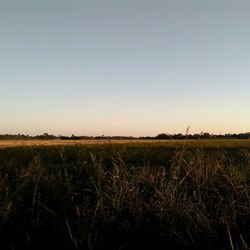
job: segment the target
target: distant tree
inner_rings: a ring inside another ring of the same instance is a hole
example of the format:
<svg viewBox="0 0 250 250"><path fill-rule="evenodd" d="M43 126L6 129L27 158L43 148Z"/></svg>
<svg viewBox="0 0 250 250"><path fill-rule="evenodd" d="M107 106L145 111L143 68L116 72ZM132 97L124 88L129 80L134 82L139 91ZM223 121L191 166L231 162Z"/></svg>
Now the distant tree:
<svg viewBox="0 0 250 250"><path fill-rule="evenodd" d="M206 132L204 133L203 134L203 138L206 139L210 138L210 134Z"/></svg>
<svg viewBox="0 0 250 250"><path fill-rule="evenodd" d="M159 139L170 139L172 138L168 135L164 133L160 133L162 134L159 134L154 138Z"/></svg>

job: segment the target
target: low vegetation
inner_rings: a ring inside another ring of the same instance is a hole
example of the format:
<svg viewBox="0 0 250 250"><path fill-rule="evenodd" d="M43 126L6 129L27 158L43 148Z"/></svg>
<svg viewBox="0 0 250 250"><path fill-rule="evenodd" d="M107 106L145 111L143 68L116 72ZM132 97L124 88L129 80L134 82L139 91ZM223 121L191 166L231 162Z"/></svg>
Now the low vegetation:
<svg viewBox="0 0 250 250"><path fill-rule="evenodd" d="M167 146L162 143L102 145L84 145L66 146L1 148L0 154L0 246L5 249L123 249L248 249L250 245L250 148L239 142L231 142L238 146L224 147L224 144L214 146L213 142L192 145L193 144L184 142Z"/></svg>

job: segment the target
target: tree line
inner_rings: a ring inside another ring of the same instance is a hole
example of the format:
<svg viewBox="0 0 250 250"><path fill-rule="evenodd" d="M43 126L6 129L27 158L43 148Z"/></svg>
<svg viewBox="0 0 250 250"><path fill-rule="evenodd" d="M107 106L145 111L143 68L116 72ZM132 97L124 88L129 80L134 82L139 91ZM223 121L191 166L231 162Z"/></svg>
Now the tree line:
<svg viewBox="0 0 250 250"><path fill-rule="evenodd" d="M38 139L49 140L86 140L95 139L102 140L100 139L111 140L119 140L142 139L148 139L152 140L157 139L157 140L166 139L173 139L177 140L190 139L250 139L250 132L245 133L233 134L211 134L207 132L202 132L198 134L184 134L180 133L176 134L171 134L161 133L155 136L131 137L133 136L103 136L105 135L97 136L76 136L73 134L70 136L65 136L61 135L57 136L52 134L45 133L40 135L30 136L32 135L16 134L0 134L0 140L34 140Z"/></svg>

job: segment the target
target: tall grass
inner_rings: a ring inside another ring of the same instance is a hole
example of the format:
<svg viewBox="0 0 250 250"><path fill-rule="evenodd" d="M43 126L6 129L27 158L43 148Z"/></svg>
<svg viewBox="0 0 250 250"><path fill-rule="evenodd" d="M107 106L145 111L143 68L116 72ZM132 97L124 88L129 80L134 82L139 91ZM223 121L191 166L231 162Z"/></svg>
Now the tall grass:
<svg viewBox="0 0 250 250"><path fill-rule="evenodd" d="M10 149L2 150L0 154L0 246L6 249L150 249L248 249L250 242L249 238L250 232L250 153L249 149L226 150L222 149L213 151L197 147L172 149L161 147L128 147L124 146L89 148L78 147L27 149Z"/></svg>

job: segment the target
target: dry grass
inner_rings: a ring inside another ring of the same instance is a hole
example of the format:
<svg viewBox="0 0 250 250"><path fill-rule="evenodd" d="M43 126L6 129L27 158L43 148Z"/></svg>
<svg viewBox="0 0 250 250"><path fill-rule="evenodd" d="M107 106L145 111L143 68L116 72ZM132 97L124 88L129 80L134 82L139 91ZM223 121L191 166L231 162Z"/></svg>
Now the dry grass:
<svg viewBox="0 0 250 250"><path fill-rule="evenodd" d="M25 147L48 146L66 146L97 145L111 145L122 144L149 145L152 147L155 145L160 145L168 147L183 147L184 141L182 140L143 140L138 139L124 140L120 140L114 139L110 140L102 139L93 139L91 140L0 140L0 148L17 147ZM186 145L188 147L221 148L250 148L250 140L228 139L220 139L212 140L206 139L208 140L189 140L185 141Z"/></svg>
<svg viewBox="0 0 250 250"><path fill-rule="evenodd" d="M0 146L1 148L10 147L14 147L25 146L23 147L30 146L65 146L70 145L68 146L77 145L94 145L113 144L119 144L136 143L140 143L151 142L148 140L75 140L27 140L0 140Z"/></svg>
<svg viewBox="0 0 250 250"><path fill-rule="evenodd" d="M250 151L239 141L201 141L189 141L185 144L181 141L162 141L130 145L131 141L115 141L126 145L110 145L113 143L88 147L33 147L6 148L0 150L0 236L0 248L5 249L76 249L99 250L131 249L158 250L171 248L184 250L199 249L205 250L216 249L249 249L250 219ZM162 147L162 145L173 146L173 145L184 146L178 148ZM222 149L217 148L216 143L220 143ZM98 141L92 141L94 145ZM193 147L199 143L199 147Z"/></svg>

